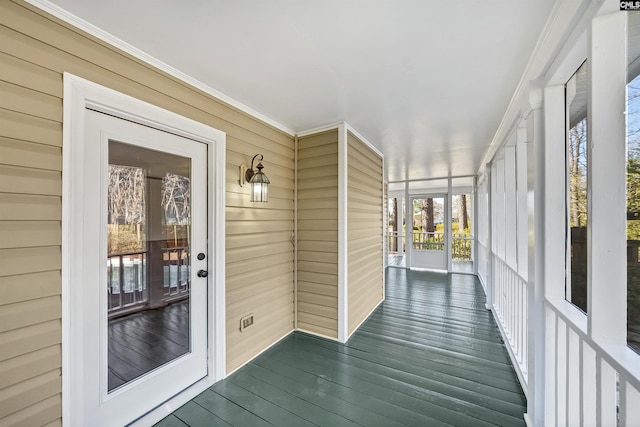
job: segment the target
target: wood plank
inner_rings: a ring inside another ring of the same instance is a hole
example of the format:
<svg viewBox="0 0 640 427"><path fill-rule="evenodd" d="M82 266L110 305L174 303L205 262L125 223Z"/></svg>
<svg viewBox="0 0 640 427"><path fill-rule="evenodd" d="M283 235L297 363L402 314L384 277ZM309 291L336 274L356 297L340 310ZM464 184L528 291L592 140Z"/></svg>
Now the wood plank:
<svg viewBox="0 0 640 427"><path fill-rule="evenodd" d="M338 269L337 264L333 263L314 262L308 261L298 261L298 268L299 272L306 272L326 274L338 275Z"/></svg>
<svg viewBox="0 0 640 427"><path fill-rule="evenodd" d="M31 89L63 99L63 89L61 84L61 77L59 73L47 69L38 65L4 53L0 51L0 80Z"/></svg>
<svg viewBox="0 0 640 427"><path fill-rule="evenodd" d="M22 382L26 380L46 373L61 368L61 351L59 345L54 345L17 357L0 362L0 383L5 387Z"/></svg>
<svg viewBox="0 0 640 427"><path fill-rule="evenodd" d="M333 154L337 155L338 151L337 143L335 144L331 144L318 146L305 149L298 149L298 159L307 159L314 158L318 156L323 156Z"/></svg>
<svg viewBox="0 0 640 427"><path fill-rule="evenodd" d="M23 427L46 425L49 423L55 424L61 420L62 412L62 404L61 393L38 402L24 409L14 412L0 420L4 425L11 426L25 426Z"/></svg>
<svg viewBox="0 0 640 427"><path fill-rule="evenodd" d="M312 157L305 159L298 159L298 167L299 171L309 168L318 167L327 167L329 166L337 168L338 162L338 158L337 154L331 153L333 154L328 154Z"/></svg>
<svg viewBox="0 0 640 427"><path fill-rule="evenodd" d="M355 408L346 408L357 417L354 421L361 423L366 420L372 423L383 422L390 423L382 425L396 425L392 423L400 422L404 425L427 425L431 426L446 425L433 419L399 407L384 399L377 399L358 390L320 378L303 370L292 367L279 362L274 358L259 358L248 366L247 370L250 375L262 378L269 378L272 383L280 383L299 394L304 393L307 387L314 391L320 385L322 394L326 394L340 401L351 404ZM378 420L373 420L370 416L376 416ZM313 397L314 402L318 401ZM329 401L328 406L333 402Z"/></svg>
<svg viewBox="0 0 640 427"><path fill-rule="evenodd" d="M211 387L212 391L232 401L238 405L256 415L265 421L267 426L270 423L277 426L284 426L301 427L306 426L310 427L315 426L302 418L276 405L272 404L267 400L236 385L230 381L222 381Z"/></svg>
<svg viewBox="0 0 640 427"><path fill-rule="evenodd" d="M187 427L189 426L179 419L176 415L172 414L153 425L155 426L153 427Z"/></svg>
<svg viewBox="0 0 640 427"><path fill-rule="evenodd" d="M42 298L10 304L0 305L0 333L28 326L61 318L60 297L56 295Z"/></svg>
<svg viewBox="0 0 640 427"><path fill-rule="evenodd" d="M319 178L330 177L334 177L338 175L338 170L337 166L330 165L330 166L309 167L301 169L300 167L298 170L298 180L301 181L311 180L315 180Z"/></svg>
<svg viewBox="0 0 640 427"><path fill-rule="evenodd" d="M233 426L227 423L223 420L204 408L193 401L190 401L174 412L175 416L189 426Z"/></svg>
<svg viewBox="0 0 640 427"><path fill-rule="evenodd" d="M40 144L31 143L24 141L4 137L0 137L0 163L7 165L20 166L30 168L58 171L62 171L62 153L61 148Z"/></svg>
<svg viewBox="0 0 640 427"><path fill-rule="evenodd" d="M320 295L332 296L337 298L338 293L337 284L329 285L319 283L315 283L299 280L298 283L298 292L306 292L315 294Z"/></svg>
<svg viewBox="0 0 640 427"><path fill-rule="evenodd" d="M323 333L328 336L332 336L337 337L337 329L338 323L337 318L337 314L333 317L328 317L311 313L306 312L303 307L298 314L298 322L302 324L311 325L311 327L307 329L314 332L316 327L321 328L326 331Z"/></svg>
<svg viewBox="0 0 640 427"><path fill-rule="evenodd" d="M338 398L296 382L289 380L256 365L251 365L244 371L247 373L240 373L230 380L247 388L252 388L264 396L280 396L278 403L291 412L317 425L348 426L371 425L398 426L402 425L391 419L377 417L355 405L348 404Z"/></svg>
<svg viewBox="0 0 640 427"><path fill-rule="evenodd" d="M324 425L320 416L324 411L362 425L391 425L395 422L405 425L469 425L478 426L501 425L524 426L523 414L526 409L526 402L491 315L484 307L484 295L476 277L461 275L439 275L402 269L387 269L387 298L351 337L347 344L311 336L300 332L290 335L220 384L230 383L261 399L299 416L316 425ZM337 334L337 320L306 312L308 307L301 301L298 322L298 328L336 338ZM355 302L366 301L371 296L365 292L355 297ZM332 418L332 425L340 425L341 419ZM211 405L210 410L214 412L217 405Z"/></svg>
<svg viewBox="0 0 640 427"><path fill-rule="evenodd" d="M23 140L36 143L58 147L62 147L62 126L61 122L54 121L4 109L0 109L0 136L13 139Z"/></svg>
<svg viewBox="0 0 640 427"><path fill-rule="evenodd" d="M336 252L328 252L314 251L298 250L298 261L310 261L326 263L338 264L338 257Z"/></svg>
<svg viewBox="0 0 640 427"><path fill-rule="evenodd" d="M352 149L357 150L360 154L365 156L374 162L378 162L382 163L382 158L372 150L358 138L350 132L348 132L347 137L347 143Z"/></svg>
<svg viewBox="0 0 640 427"><path fill-rule="evenodd" d="M25 248L15 249L0 249L0 276L7 276L40 272L56 270L60 270L61 260L60 246L50 246L48 247Z"/></svg>
<svg viewBox="0 0 640 427"><path fill-rule="evenodd" d="M306 135L299 138L298 142L299 146L299 149L313 147L318 145L337 144L338 140L338 129L334 129L310 135Z"/></svg>
<svg viewBox="0 0 640 427"><path fill-rule="evenodd" d="M41 298L60 295L61 291L61 279L59 270L47 271L38 273L15 275L0 277L0 304L11 304Z"/></svg>
<svg viewBox="0 0 640 427"><path fill-rule="evenodd" d="M4 237L0 241L0 249L40 247L45 246L55 246L61 244L61 226L59 221L0 221L0 235Z"/></svg>
<svg viewBox="0 0 640 427"><path fill-rule="evenodd" d="M49 171L37 169L0 165L0 193L26 194L39 195L46 195L61 196L61 173L56 171Z"/></svg>
<svg viewBox="0 0 640 427"><path fill-rule="evenodd" d="M338 179L337 174L333 176L316 178L312 180L303 180L298 183L298 188L300 191L309 190L318 190L316 197L325 197L327 196L321 195L320 190L325 189L331 189L337 192Z"/></svg>
<svg viewBox="0 0 640 427"><path fill-rule="evenodd" d="M298 292L298 299L299 303L301 302L333 308L337 308L338 304L338 300L337 296L330 296L315 294L307 292Z"/></svg>
<svg viewBox="0 0 640 427"><path fill-rule="evenodd" d="M0 80L0 109L4 109L41 118L58 122L62 122L62 98L56 97Z"/></svg>
<svg viewBox="0 0 640 427"><path fill-rule="evenodd" d="M328 209L337 210L338 205L337 198L332 197L328 198L306 198L298 200L298 208L299 214L304 211L308 210L321 209Z"/></svg>
<svg viewBox="0 0 640 427"><path fill-rule="evenodd" d="M29 379L9 387L0 390L0 419L5 416L60 393L61 387L61 374L59 369L54 370L46 373Z"/></svg>
<svg viewBox="0 0 640 427"><path fill-rule="evenodd" d="M61 221L61 198L58 196L47 196L0 193L0 206L4 207L0 212L0 221L23 220L27 221L48 220Z"/></svg>

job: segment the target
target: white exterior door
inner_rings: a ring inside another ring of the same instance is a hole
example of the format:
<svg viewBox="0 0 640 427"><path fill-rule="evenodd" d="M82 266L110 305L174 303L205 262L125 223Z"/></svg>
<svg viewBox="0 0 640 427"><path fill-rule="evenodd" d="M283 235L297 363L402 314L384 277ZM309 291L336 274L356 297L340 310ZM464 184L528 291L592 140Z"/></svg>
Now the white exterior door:
<svg viewBox="0 0 640 427"><path fill-rule="evenodd" d="M71 330L82 342L80 354L76 355L83 373L73 381L83 399L80 419L82 425L101 426L125 425L137 419L204 377L208 375L207 354L207 281L209 258L207 251L207 144L94 111L87 111L85 129L83 222L76 225L83 252L74 262L83 263L79 280L72 281L74 304Z"/></svg>
<svg viewBox="0 0 640 427"><path fill-rule="evenodd" d="M446 209L447 197L443 195L427 195L423 196L415 196L411 198L411 204L413 223L413 232L407 233L411 238L411 262L410 266L414 268L419 268L443 270L447 270L447 238L445 218L446 218Z"/></svg>

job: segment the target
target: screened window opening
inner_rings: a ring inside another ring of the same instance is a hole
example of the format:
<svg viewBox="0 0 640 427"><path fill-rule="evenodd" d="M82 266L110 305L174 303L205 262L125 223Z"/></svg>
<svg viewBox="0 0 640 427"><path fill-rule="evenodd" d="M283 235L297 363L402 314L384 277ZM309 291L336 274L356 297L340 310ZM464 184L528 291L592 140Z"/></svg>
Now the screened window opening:
<svg viewBox="0 0 640 427"><path fill-rule="evenodd" d="M627 345L640 354L640 219L640 12L633 12L628 14L628 46L627 59L628 63L627 106L627 127L626 200L627 294Z"/></svg>
<svg viewBox="0 0 640 427"><path fill-rule="evenodd" d="M568 207L567 211L568 229L568 268L567 281L565 289L565 298L584 312L588 312L587 289L587 225L588 221L587 202L587 132L588 128L587 119L587 62L585 61L567 83L565 88L566 100L566 125L567 167Z"/></svg>

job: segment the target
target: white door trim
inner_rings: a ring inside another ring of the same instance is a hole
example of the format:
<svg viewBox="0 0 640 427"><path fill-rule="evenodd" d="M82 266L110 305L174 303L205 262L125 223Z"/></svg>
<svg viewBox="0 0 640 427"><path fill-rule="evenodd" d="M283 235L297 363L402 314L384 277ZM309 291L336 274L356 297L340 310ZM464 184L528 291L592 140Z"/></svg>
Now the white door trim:
<svg viewBox="0 0 640 427"><path fill-rule="evenodd" d="M448 219L451 194L450 192L445 193L438 192L434 193L424 193L410 194L408 200L408 204L411 214L411 222L412 232L405 237L410 240L411 244L406 246L411 246L410 259L410 268L416 268L443 271L450 271L448 264L449 259L447 249L450 251L450 229L447 228L447 222L451 221ZM428 198L442 198L445 205L444 208L444 247L442 251L423 250L413 249L413 203L414 199L425 199ZM417 266L418 261L418 256L423 263ZM408 226L404 228L408 229Z"/></svg>
<svg viewBox="0 0 640 427"><path fill-rule="evenodd" d="M80 353L80 344L75 329L80 327L79 314L73 307L75 299L71 293L73 280L79 275L81 266L73 261L75 252L82 248L80 235L77 225L83 221L81 208L84 188L83 142L85 133L85 113L88 108L195 140L208 145L208 227L215 238L208 238L209 269L212 273L208 282L208 293L211 297L207 316L208 342L208 375L167 402L138 420L138 425L149 425L159 420L208 387L225 376L225 245L225 170L226 134L211 127L67 73L64 73L63 157L62 188L62 398L63 426L79 425L77 408L82 407L83 398L76 373L83 371L76 359Z"/></svg>

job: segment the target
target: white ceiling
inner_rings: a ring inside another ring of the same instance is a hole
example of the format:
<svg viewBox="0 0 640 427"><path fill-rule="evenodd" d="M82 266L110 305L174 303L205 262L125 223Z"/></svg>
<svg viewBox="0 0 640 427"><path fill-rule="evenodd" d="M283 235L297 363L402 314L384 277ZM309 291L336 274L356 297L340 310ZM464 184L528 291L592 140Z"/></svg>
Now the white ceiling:
<svg viewBox="0 0 640 427"><path fill-rule="evenodd" d="M506 0L170 0L51 0L57 5L103 30L296 132L342 121L346 121L385 154L388 181L475 174L508 106L553 4L553 0L518 1Z"/></svg>

